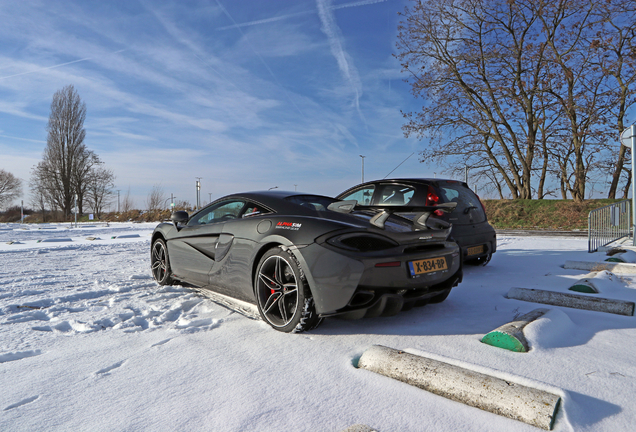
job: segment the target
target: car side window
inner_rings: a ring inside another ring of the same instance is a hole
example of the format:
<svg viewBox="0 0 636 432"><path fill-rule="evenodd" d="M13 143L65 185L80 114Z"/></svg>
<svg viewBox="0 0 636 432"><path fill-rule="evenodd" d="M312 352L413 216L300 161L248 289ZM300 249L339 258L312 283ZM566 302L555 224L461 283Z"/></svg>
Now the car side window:
<svg viewBox="0 0 636 432"><path fill-rule="evenodd" d="M409 186L390 184L386 185L384 184L379 192L377 200L378 200L377 205L389 205L404 206L409 204L415 192L415 188Z"/></svg>
<svg viewBox="0 0 636 432"><path fill-rule="evenodd" d="M205 209L198 213L188 222L188 226L192 226L215 223L222 222L238 218L242 210L245 206L245 202L241 200L232 200L230 201L224 201L213 205Z"/></svg>
<svg viewBox="0 0 636 432"><path fill-rule="evenodd" d="M342 200L355 200L361 205L371 205L372 196L375 190L375 185L370 185L365 187L358 189L340 198Z"/></svg>
<svg viewBox="0 0 636 432"><path fill-rule="evenodd" d="M270 210L260 205L256 204L252 202L247 202L245 207L245 211L243 213L241 217L246 218L267 214L272 212Z"/></svg>

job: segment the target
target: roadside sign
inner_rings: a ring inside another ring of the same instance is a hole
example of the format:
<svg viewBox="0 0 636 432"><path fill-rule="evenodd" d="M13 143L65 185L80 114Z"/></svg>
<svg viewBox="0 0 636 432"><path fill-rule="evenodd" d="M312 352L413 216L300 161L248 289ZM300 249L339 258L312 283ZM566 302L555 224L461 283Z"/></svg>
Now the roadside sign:
<svg viewBox="0 0 636 432"><path fill-rule="evenodd" d="M622 132L620 136L621 144L631 149L632 148L633 128L629 127Z"/></svg>
<svg viewBox="0 0 636 432"><path fill-rule="evenodd" d="M636 147L636 125L632 125L632 126L624 130L621 134L620 138L621 144L631 149L631 155L632 199L632 229L633 245L636 246L636 149L633 147Z"/></svg>

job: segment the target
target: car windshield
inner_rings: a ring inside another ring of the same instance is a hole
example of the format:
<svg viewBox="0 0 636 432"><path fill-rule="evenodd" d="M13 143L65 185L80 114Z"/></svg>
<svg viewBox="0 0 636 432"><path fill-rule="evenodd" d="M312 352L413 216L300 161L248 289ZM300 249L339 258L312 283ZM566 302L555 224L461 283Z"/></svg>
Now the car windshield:
<svg viewBox="0 0 636 432"><path fill-rule="evenodd" d="M323 196L313 195L297 195L295 196L290 196L284 199L295 204L318 211L326 211L328 206L333 203L340 200Z"/></svg>

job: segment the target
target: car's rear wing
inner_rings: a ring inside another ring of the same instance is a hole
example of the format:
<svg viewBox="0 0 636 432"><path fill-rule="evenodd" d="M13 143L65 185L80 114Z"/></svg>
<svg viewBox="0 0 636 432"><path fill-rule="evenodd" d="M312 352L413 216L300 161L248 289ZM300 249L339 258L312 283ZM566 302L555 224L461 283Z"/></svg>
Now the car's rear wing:
<svg viewBox="0 0 636 432"><path fill-rule="evenodd" d="M432 228L426 224L432 213L439 210L446 213L450 213L455 210L457 203L455 202L441 203L434 206L406 206L384 205L361 205L355 200L346 200L332 203L328 206L328 210L344 213L350 213L354 211L373 211L378 213L371 218L370 223L379 228L384 229L384 224L389 217L394 213L417 213L413 219L413 223L416 229L428 229ZM448 225L446 222L439 220L437 225ZM437 228L446 228L449 226L438 226Z"/></svg>

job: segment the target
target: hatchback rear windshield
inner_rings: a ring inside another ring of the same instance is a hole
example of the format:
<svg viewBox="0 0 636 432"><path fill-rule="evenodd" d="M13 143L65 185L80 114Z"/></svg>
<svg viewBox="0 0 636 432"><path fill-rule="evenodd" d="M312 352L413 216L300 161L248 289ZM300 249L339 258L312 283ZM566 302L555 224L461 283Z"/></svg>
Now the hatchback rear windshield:
<svg viewBox="0 0 636 432"><path fill-rule="evenodd" d="M485 221L486 217L479 199L471 190L459 183L440 183L439 187L440 197L443 202L457 202L457 207L453 212L442 218L456 224L466 224L479 223Z"/></svg>

